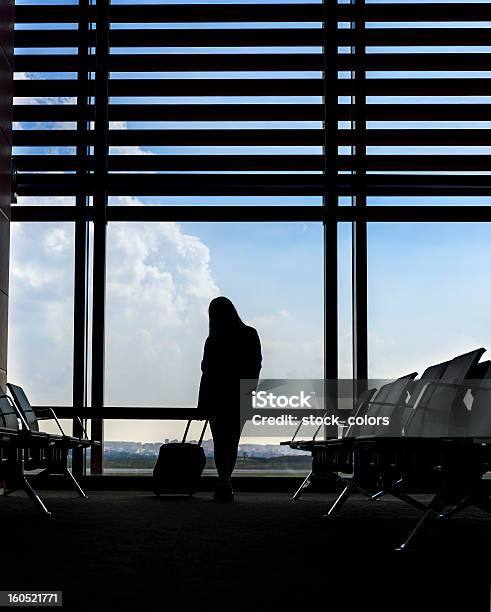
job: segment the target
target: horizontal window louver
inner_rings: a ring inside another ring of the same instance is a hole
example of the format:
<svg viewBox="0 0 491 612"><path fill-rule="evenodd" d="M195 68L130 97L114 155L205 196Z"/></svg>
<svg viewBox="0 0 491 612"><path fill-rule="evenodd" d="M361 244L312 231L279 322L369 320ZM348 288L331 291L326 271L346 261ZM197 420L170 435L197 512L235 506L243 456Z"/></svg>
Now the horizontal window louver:
<svg viewBox="0 0 491 612"><path fill-rule="evenodd" d="M350 5L333 2L301 4L114 4L109 7L108 63L107 164L104 173L108 195L169 196L313 196L322 199L340 196L463 195L490 194L491 160L491 5L487 3L436 3L366 4L357 0ZM94 123L103 103L96 88L97 52L101 47L94 7L55 4L17 6L14 142L19 196L95 194L97 149L101 140Z"/></svg>

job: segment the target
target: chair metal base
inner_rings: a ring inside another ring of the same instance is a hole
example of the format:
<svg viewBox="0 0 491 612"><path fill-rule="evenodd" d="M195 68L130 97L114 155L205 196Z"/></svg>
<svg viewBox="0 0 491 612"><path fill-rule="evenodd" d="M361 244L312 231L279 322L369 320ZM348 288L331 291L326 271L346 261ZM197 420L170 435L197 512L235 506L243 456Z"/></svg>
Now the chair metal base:
<svg viewBox="0 0 491 612"><path fill-rule="evenodd" d="M50 517L52 516L51 512L47 508L46 506L28 480L24 475L22 478L23 489L34 504L45 516Z"/></svg>
<svg viewBox="0 0 491 612"><path fill-rule="evenodd" d="M80 498L88 499L88 497L81 487L80 485L69 468L66 468L64 473L71 482L73 485L78 494Z"/></svg>
<svg viewBox="0 0 491 612"><path fill-rule="evenodd" d="M353 480L346 480L338 477L339 481L345 485L343 489L329 509L327 514L323 515L323 518L328 519L334 518L352 493L359 493L363 495L370 500L371 494L364 489Z"/></svg>
<svg viewBox="0 0 491 612"><path fill-rule="evenodd" d="M401 544L394 550L401 552L408 550L411 545L415 539L425 526L428 521L429 521L439 505L441 505L443 500L441 494L437 494L426 508L416 525L411 531L405 541Z"/></svg>
<svg viewBox="0 0 491 612"><path fill-rule="evenodd" d="M292 498L293 501L299 500L304 490L310 485L311 481L312 471L310 471L299 487L293 495Z"/></svg>

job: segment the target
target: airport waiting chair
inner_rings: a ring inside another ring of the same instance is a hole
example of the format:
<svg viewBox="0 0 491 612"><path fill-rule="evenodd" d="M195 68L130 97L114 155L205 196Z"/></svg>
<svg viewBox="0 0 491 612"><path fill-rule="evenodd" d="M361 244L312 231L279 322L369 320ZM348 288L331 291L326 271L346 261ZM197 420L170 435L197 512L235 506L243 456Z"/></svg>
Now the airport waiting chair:
<svg viewBox="0 0 491 612"><path fill-rule="evenodd" d="M313 482L324 480L329 480L335 483L339 481L339 471L349 471L350 467L349 463L351 454L347 442L342 448L334 450L327 448L325 443L327 439L322 440L322 442L317 443L316 437L322 426L319 426L310 440L295 440L295 435L290 442L282 442L281 445L289 445L292 449L304 451L312 453L312 469L300 485L291 498L298 501L305 490L312 486ZM376 389L370 389L361 393L357 399L354 413L355 417L363 416L366 412L369 402L377 391ZM348 441L352 439L352 434L355 430L355 426L345 430L342 439ZM343 470L341 464L345 464L347 468ZM342 451L344 456L343 459L339 456Z"/></svg>
<svg viewBox="0 0 491 612"><path fill-rule="evenodd" d="M439 448L434 439L448 436L448 429L442 429L447 417L445 412L462 392L464 381L479 374L476 369L479 360L484 352L482 348L456 357L449 361L427 368L419 380L413 382L410 401L401 409L397 418L393 419L400 430L393 430L388 437L383 432L370 436L360 436L355 444L359 462L363 464L376 464L380 474L380 480L383 486L371 499L376 500L388 494L401 498L399 493L410 485L411 466L414 461L419 461L418 483L423 484L421 465L431 465L438 456ZM436 415L442 424L438 431L432 430L429 423L430 415ZM416 507L420 505L405 494L405 500ZM413 434L409 435L408 425L410 422ZM395 405L391 410L395 413L399 410ZM416 424L421 425L416 433ZM390 411L389 405L384 408Z"/></svg>
<svg viewBox="0 0 491 612"><path fill-rule="evenodd" d="M431 401L424 401L423 393L419 406L410 417L404 427L404 442L400 459L404 479L408 484L431 481L436 482L433 488L434 496L405 540L397 549L402 550L408 549L425 526L433 517L448 518L473 505L491 514L490 483L483 479L490 466L490 442L489 419L491 392L491 362L484 362L473 367L467 377L461 382L448 380L436 381L428 385L426 393L431 395ZM472 405L468 407L465 400L469 393L473 394Z"/></svg>
<svg viewBox="0 0 491 612"><path fill-rule="evenodd" d="M424 512L428 508L406 492L413 485L419 489L423 484L423 475L420 470L417 479L409 478L407 466L416 457L420 460L424 455L427 466L432 465L435 457L434 445L420 436L416 438L409 445L403 435L405 425L422 406L427 405L434 411L436 401L447 404L449 398L436 391L435 385L441 380L460 384L473 370L485 350L479 349L445 362L427 368L419 380L408 382L405 387L398 387L402 392L397 401L397 393L391 390L384 400L379 393L370 404L368 414L372 416L384 416L390 418L390 427L379 425L365 427L358 434L353 442L352 475L346 482L343 490L328 510L326 517L330 518L334 517L353 492L363 492L370 500L374 501L389 494ZM435 486L430 477L431 470L429 467L425 475L430 480L429 485ZM410 397L405 401L405 393L410 393ZM372 491L371 495L366 494L367 489Z"/></svg>
<svg viewBox="0 0 491 612"><path fill-rule="evenodd" d="M420 509L425 507L417 501L407 496L403 489L403 482L398 471L394 475L394 461L391 453L394 447L398 447L404 425L415 406L419 396L429 381L439 380L444 374L450 362L446 361L428 367L417 381L413 376L402 391L399 402L393 403L394 395L390 396L379 394L372 401L370 407L371 413L390 418L390 427L367 428L355 431L357 456L358 465L370 465L378 474L379 490L370 496L370 500L374 501L389 493ZM336 510L338 511L342 504L338 504ZM331 510L331 516L335 513Z"/></svg>
<svg viewBox="0 0 491 612"><path fill-rule="evenodd" d="M458 448L457 467L465 466L466 470L465 479L462 483L459 498L449 510L443 513L445 517L449 518L469 507L474 506L487 512L491 513L490 492L490 482L483 480L483 475L491 470L491 360L478 365L479 371L476 375L470 390L472 394L472 402L471 406L466 405L459 410L454 409L449 418L451 425L450 433L462 441L459 447L455 443L453 448Z"/></svg>
<svg viewBox="0 0 491 612"><path fill-rule="evenodd" d="M489 511L489 493L483 490L482 477L489 465L489 449L487 444L476 446L469 436L468 427L471 418L464 402L465 395L476 383L475 379L481 378L488 369L487 364L477 364L485 349L478 350L459 356L448 362L439 380L435 379L435 375L441 372L442 363L426 371L424 376L414 385L413 398L402 431L402 437L393 439L382 436L358 437L355 442L354 463L365 468L369 465L378 472L384 487L369 499L375 500L385 495L390 494L421 510L422 514L415 527L397 550L404 550L409 547L426 523L434 516L442 518L449 517L468 505L476 505ZM403 491L423 488L437 492L429 504L425 506ZM336 500L332 510L340 501ZM451 508L445 512L450 503Z"/></svg>
<svg viewBox="0 0 491 612"><path fill-rule="evenodd" d="M68 436L64 432L53 408L34 410L29 401L23 389L19 386L7 382L7 386L12 396L14 405L26 436L31 447L31 457L25 468L42 470L36 477L51 475L64 475L75 489L80 497L85 498L87 497L74 476L68 466L68 452L81 448L89 448L95 444L89 439L80 419L78 419L85 436L81 437ZM59 429L60 434L45 434L39 430L39 420L52 418ZM37 451L36 455L32 454L33 449ZM42 439L47 436L46 440Z"/></svg>
<svg viewBox="0 0 491 612"><path fill-rule="evenodd" d="M33 461L30 456L32 439L20 429L17 412L9 397L5 395L0 395L0 454L1 458L0 469L0 477L4 484L4 496L18 489L23 489L36 506L49 517L50 513L34 488L29 481L24 471L24 464ZM34 444L36 455L39 449L41 439L45 440L43 444L48 444L48 435L38 435Z"/></svg>
<svg viewBox="0 0 491 612"><path fill-rule="evenodd" d="M390 428L370 424L351 428L345 438L311 442L296 446L304 450L310 449L313 456L321 457L324 471L336 474L345 487L326 515L333 518L354 490L374 499L390 494L421 510L422 515L417 524L399 550L407 548L432 515L447 519L471 504L491 512L489 491L482 477L491 465L491 419L489 407L491 396L491 367L489 362L478 363L485 350L480 348L443 363L427 368L419 380L413 380L411 375L384 386L358 409L366 415L390 417ZM422 504L404 490L421 490L421 487L436 493L430 504ZM376 493L368 494L375 484L380 488ZM468 407L469 392L473 398L471 411ZM351 470L350 478L341 474Z"/></svg>
<svg viewBox="0 0 491 612"><path fill-rule="evenodd" d="M353 445L356 437L364 433L373 431L373 427L367 425L363 426L355 424L361 418L372 416L374 410L375 402L379 402L374 412L379 412L379 405L389 402L400 402L408 384L417 374L412 373L385 385L378 390L372 389L361 393L357 401L355 412L355 423L348 427L343 437L324 440L312 440L296 447L302 450L309 450L312 454L312 471L310 477L304 481L292 498L296 500L313 479L329 479L336 485L343 485L344 497L341 493L340 500L355 490L365 495L370 496L366 489L367 474L363 479L364 484L361 483L361 479L355 480L349 476L357 471L353 465Z"/></svg>
<svg viewBox="0 0 491 612"><path fill-rule="evenodd" d="M355 425L348 430L346 439L327 441L326 446L327 453L335 457L335 468L347 475L338 477L339 482L344 487L326 514L326 518L331 518L337 514L342 506L353 493L360 493L370 499L380 487L380 476L378 465L372 462L360 461L360 457L355 451L357 440L379 435L385 436L393 430L391 416L405 409L408 389L417 374L411 373L381 387L368 403L362 415L366 420L359 425ZM389 424L385 425L383 419L389 415Z"/></svg>

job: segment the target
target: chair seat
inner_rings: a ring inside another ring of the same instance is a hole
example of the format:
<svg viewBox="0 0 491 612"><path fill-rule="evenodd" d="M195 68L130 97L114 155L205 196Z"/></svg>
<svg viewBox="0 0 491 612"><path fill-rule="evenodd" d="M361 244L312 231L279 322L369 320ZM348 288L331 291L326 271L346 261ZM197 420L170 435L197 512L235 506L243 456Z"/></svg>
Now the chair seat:
<svg viewBox="0 0 491 612"><path fill-rule="evenodd" d="M43 447L56 446L62 446L66 448L87 448L91 446L91 441L83 438L69 436L38 431L30 431L20 430L18 437L18 444L20 447L31 446L39 446Z"/></svg>
<svg viewBox="0 0 491 612"><path fill-rule="evenodd" d="M290 447L291 449L295 449L296 450L301 448L302 450L305 448L311 449L313 444L313 440L298 440L300 441L286 442L282 442L281 445L291 446Z"/></svg>
<svg viewBox="0 0 491 612"><path fill-rule="evenodd" d="M87 440L87 439L70 436L65 436L63 440L66 443L80 447L88 448L93 445L92 444L91 440Z"/></svg>
<svg viewBox="0 0 491 612"><path fill-rule="evenodd" d="M337 442L342 439L336 438L330 438L326 440L311 440L313 439L305 440L286 441L279 443L282 445L286 445L293 449L298 450L312 451L315 446L323 446L329 442Z"/></svg>
<svg viewBox="0 0 491 612"><path fill-rule="evenodd" d="M5 428L0 428L0 443L5 443L10 444L14 441L19 437L19 432L13 429Z"/></svg>
<svg viewBox="0 0 491 612"><path fill-rule="evenodd" d="M71 448L87 447L87 448L91 446L91 441L83 438L75 437L66 435L54 434L47 434L51 443L64 446ZM43 431L38 433L44 433Z"/></svg>
<svg viewBox="0 0 491 612"><path fill-rule="evenodd" d="M42 432L19 430L19 446L33 445L47 447L50 443L50 437L48 433Z"/></svg>

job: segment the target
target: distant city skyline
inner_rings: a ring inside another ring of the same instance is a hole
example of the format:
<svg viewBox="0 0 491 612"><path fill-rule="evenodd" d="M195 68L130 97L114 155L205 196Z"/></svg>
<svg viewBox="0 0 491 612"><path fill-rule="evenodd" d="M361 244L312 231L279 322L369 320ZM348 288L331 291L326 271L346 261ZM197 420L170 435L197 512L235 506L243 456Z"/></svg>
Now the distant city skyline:
<svg viewBox="0 0 491 612"><path fill-rule="evenodd" d="M156 456L160 447L163 443L178 443L182 440L180 438L172 439L167 438L161 441L149 442L122 441L112 440L105 440L105 453L118 452L125 452L146 455ZM309 453L293 450L287 446L283 446L266 442L264 443L243 443L239 444L239 454L245 454L251 457L261 457L265 458L272 457L309 455ZM209 439L203 440L202 445L206 455L210 457L213 456L213 439ZM195 443L198 441L190 439L189 442Z"/></svg>

